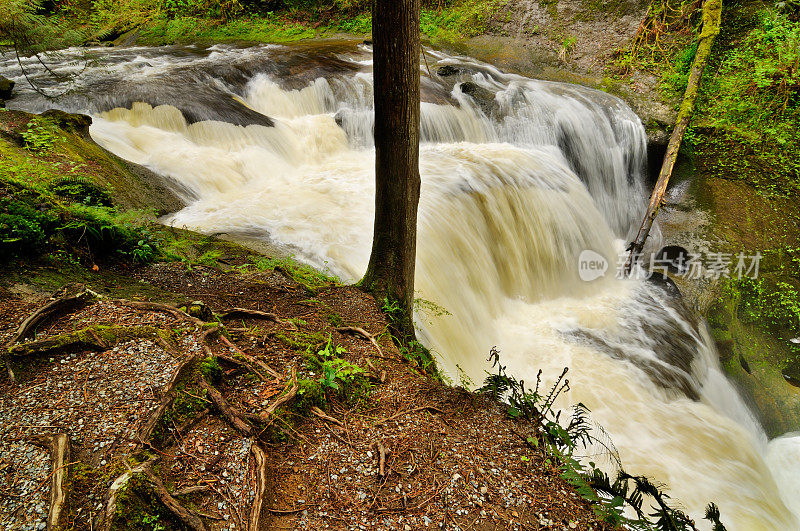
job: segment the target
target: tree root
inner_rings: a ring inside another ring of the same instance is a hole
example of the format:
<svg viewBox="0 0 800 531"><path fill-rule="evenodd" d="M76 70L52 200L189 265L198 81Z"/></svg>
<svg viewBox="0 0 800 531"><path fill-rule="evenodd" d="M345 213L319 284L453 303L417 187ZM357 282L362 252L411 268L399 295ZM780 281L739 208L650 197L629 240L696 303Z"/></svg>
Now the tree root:
<svg viewBox="0 0 800 531"><path fill-rule="evenodd" d="M50 504L47 521L47 530L61 529L62 525L62 519L68 500L68 492L65 485L68 471L68 465L70 457L70 440L68 435L64 433L60 433L52 436L51 447L51 456L53 471L51 479L50 498Z"/></svg>
<svg viewBox="0 0 800 531"><path fill-rule="evenodd" d="M155 411L151 414L146 423L142 425L137 435L138 442L135 450L139 450L144 443L150 439L154 430L167 408L171 405L175 398L176 394L175 390L178 383L186 377L193 367L198 358L198 354L194 354L185 359L177 369L164 389L161 401Z"/></svg>
<svg viewBox="0 0 800 531"><path fill-rule="evenodd" d="M380 357L385 357L382 350L376 340L375 337L367 332L363 328L357 327L351 327L342 327L336 328L336 331L343 333L348 333L360 336L370 341L376 349Z"/></svg>
<svg viewBox="0 0 800 531"><path fill-rule="evenodd" d="M292 377L290 387L286 393L279 397L269 405L267 409L259 415L261 422L268 422L278 408L279 407L290 400L296 395L299 388L297 380L297 370L294 366L292 369Z"/></svg>
<svg viewBox="0 0 800 531"><path fill-rule="evenodd" d="M198 325L203 325L205 322L173 306L164 304L146 301L136 301L124 299L111 299L110 301L130 308L148 311L165 312L179 319L186 320Z"/></svg>
<svg viewBox="0 0 800 531"><path fill-rule="evenodd" d="M268 380L261 374L260 370L265 372L277 379L281 379L282 377L279 373L260 360L246 353L240 349L224 335L220 335L221 341L231 348L235 350L236 354L232 357L227 357L222 358L236 364L240 364L244 366L249 370L255 373L263 380Z"/></svg>
<svg viewBox="0 0 800 531"><path fill-rule="evenodd" d="M76 309L100 297L95 293L89 290L84 290L79 293L74 295L61 297L46 304L34 312L27 318L23 322L18 328L7 344L10 347L33 332L40 325L46 321L58 315Z"/></svg>
<svg viewBox="0 0 800 531"><path fill-rule="evenodd" d="M310 409L310 413L320 418L325 421L336 425L340 427L344 427L341 421L324 413L320 408L315 406Z"/></svg>
<svg viewBox="0 0 800 531"><path fill-rule="evenodd" d="M60 334L53 337L14 345L8 348L8 352L11 356L18 357L37 355L45 355L67 349L83 349L87 348L100 351L105 350L124 340L148 337L158 337L158 329L152 326L140 326L126 327L95 325L75 332Z"/></svg>
<svg viewBox="0 0 800 531"><path fill-rule="evenodd" d="M136 474L144 471L146 467L150 466L157 458L151 458L150 460L140 464L124 473L115 479L109 488L104 521L101 527L102 531L112 531L114 522L118 507L117 503L119 494Z"/></svg>
<svg viewBox="0 0 800 531"><path fill-rule="evenodd" d="M195 531L207 531L207 527L199 517L182 506L167 490L162 480L151 471L148 467L144 467L143 472L146 476L155 493L164 505L189 528Z"/></svg>
<svg viewBox="0 0 800 531"><path fill-rule="evenodd" d="M297 327L292 322L282 319L273 313L236 307L224 311L219 314L219 317L223 320L246 317L266 320L271 321L277 324L287 325L296 331Z"/></svg>
<svg viewBox="0 0 800 531"><path fill-rule="evenodd" d="M252 426L245 421L246 415L241 412L230 404L215 387L213 387L202 375L198 375L198 384L207 391L209 397L219 411L234 428L246 435L251 435L253 430Z"/></svg>
<svg viewBox="0 0 800 531"><path fill-rule="evenodd" d="M256 441L251 446L251 451L254 457L255 465L255 495L249 520L248 531L258 531L259 527L267 484L267 471L266 454Z"/></svg>

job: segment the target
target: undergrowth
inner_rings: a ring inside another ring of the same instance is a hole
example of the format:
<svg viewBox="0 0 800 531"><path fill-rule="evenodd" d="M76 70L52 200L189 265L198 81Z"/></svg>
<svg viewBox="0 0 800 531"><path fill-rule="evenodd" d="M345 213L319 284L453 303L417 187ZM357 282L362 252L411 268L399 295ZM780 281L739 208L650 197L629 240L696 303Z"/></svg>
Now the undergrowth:
<svg viewBox="0 0 800 531"><path fill-rule="evenodd" d="M569 389L568 368L564 369L550 389L541 388L542 370L538 372L535 387L527 388L524 382L507 373L506 367L501 364L499 352L492 347L489 359L497 373L489 373L480 392L487 393L505 404L507 414L510 418L525 422L533 428L534 435L525 438L526 445L532 450L542 451L560 467L562 478L572 485L581 496L591 502L594 512L610 524L628 529L670 531L697 531L694 522L681 510L671 506L663 486L646 477L631 475L624 471L616 451L601 428L593 428L589 418L589 410L582 404L576 404L569 419L561 420L561 412L554 405L559 395ZM580 461L577 451L600 445L615 464L618 474L613 481L592 462L585 464ZM712 503L707 508L705 518L712 522L715 531L725 531L716 505ZM626 508L637 515L633 518L627 517L624 513ZM594 435L599 429L600 435Z"/></svg>

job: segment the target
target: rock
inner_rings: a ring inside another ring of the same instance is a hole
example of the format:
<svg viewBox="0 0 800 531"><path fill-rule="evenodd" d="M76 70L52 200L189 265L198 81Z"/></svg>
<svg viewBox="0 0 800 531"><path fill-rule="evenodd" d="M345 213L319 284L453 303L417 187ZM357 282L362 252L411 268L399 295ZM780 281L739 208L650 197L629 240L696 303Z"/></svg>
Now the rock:
<svg viewBox="0 0 800 531"><path fill-rule="evenodd" d="M140 35L140 31L137 27L131 30L124 33L117 38L113 40L112 45L116 47L119 46L131 46L135 44Z"/></svg>
<svg viewBox="0 0 800 531"><path fill-rule="evenodd" d="M76 133L85 138L89 138L89 129L92 123L92 118L88 115L68 113L60 110L52 109L42 113L42 116L49 118L64 130Z"/></svg>
<svg viewBox="0 0 800 531"><path fill-rule="evenodd" d="M739 357L739 361L742 368L744 369L747 374L752 374L751 368L750 368L748 363L744 356L740 354Z"/></svg>
<svg viewBox="0 0 800 531"><path fill-rule="evenodd" d="M461 71L456 66L450 65L443 65L437 69L437 75L441 77L446 77L456 75Z"/></svg>
<svg viewBox="0 0 800 531"><path fill-rule="evenodd" d="M487 116L491 114L496 104L494 93L472 82L463 82L458 85L461 91L465 94L471 96L481 109Z"/></svg>
<svg viewBox="0 0 800 531"><path fill-rule="evenodd" d="M4 77L0 75L0 100L7 100L11 98L15 82Z"/></svg>

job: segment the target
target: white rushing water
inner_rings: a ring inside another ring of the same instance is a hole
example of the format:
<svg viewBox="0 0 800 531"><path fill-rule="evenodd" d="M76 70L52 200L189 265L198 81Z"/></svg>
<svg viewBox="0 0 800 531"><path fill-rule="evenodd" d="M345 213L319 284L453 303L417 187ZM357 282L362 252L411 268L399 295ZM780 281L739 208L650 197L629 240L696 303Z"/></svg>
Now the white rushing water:
<svg viewBox="0 0 800 531"><path fill-rule="evenodd" d="M623 102L606 94L575 86L535 81L499 72L489 65L433 52L432 68L451 64L459 73L444 77L423 70L421 193L416 287L419 296L448 310L449 316L416 315L421 339L437 354L440 367L455 378L460 370L478 384L484 379L489 349L496 344L510 373L531 382L540 368L550 382L567 366L571 383L562 406L582 402L610 435L627 471L669 484L669 494L698 521L707 502L716 502L729 529L800 529L800 437L789 435L770 441L720 369L717 354L703 324L695 323L677 301L651 283L613 278L618 254L641 215L645 136L639 120ZM374 151L372 141L370 50L346 46L315 55L310 49L215 47L211 50L135 49L106 60L105 67L87 71L82 82L91 96L64 96L61 107L93 113L92 137L109 150L175 180L188 206L164 221L206 232L224 232L268 240L292 250L298 258L356 281L365 269L371 246L374 193ZM578 278L578 255L589 248L611 263L606 276L587 283ZM23 95L20 106L35 109L41 100Z"/></svg>

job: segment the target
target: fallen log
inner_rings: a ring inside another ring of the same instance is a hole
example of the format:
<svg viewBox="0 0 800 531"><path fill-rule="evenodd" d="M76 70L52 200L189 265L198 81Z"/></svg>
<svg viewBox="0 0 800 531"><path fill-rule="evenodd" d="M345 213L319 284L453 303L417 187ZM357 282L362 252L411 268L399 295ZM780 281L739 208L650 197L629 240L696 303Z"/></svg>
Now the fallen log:
<svg viewBox="0 0 800 531"><path fill-rule="evenodd" d="M703 71L707 62L715 37L720 33L722 5L722 0L704 0L702 10L702 30L698 38L697 50L692 65L684 96L678 114L676 125L671 135L664 158L657 182L652 192L647 210L637 235L628 248L629 253L624 268L625 277L629 275L643 248L655 219L662 204L664 195L687 127L694 111L694 107Z"/></svg>

